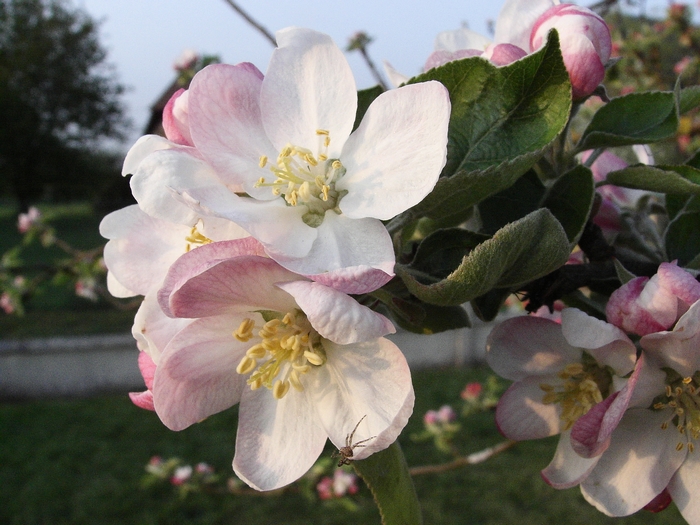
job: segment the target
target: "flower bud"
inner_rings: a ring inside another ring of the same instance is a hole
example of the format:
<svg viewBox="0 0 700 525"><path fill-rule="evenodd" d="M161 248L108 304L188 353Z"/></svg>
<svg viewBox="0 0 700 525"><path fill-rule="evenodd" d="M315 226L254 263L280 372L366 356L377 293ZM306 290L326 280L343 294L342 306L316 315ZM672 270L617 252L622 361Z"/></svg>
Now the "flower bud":
<svg viewBox="0 0 700 525"><path fill-rule="evenodd" d="M606 64L610 57L612 44L609 28L601 17L589 9L569 4L560 4L550 8L537 19L531 31L530 46L532 51L542 47L550 30L554 28L558 31L563 59L572 84L572 96L576 100L590 95L604 78Z"/></svg>

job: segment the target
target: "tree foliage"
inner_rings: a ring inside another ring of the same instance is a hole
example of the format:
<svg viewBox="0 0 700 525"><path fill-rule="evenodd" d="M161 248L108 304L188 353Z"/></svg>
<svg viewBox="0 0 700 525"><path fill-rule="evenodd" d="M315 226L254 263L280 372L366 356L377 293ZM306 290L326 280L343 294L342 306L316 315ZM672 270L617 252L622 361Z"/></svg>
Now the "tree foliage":
<svg viewBox="0 0 700 525"><path fill-rule="evenodd" d="M41 195L47 184L59 188L62 183L89 176L89 158L86 166L86 150L103 138L121 138L127 125L120 97L125 88L118 83L113 70L106 62L106 52L99 42L98 24L83 11L72 7L63 0L0 0L0 167L4 191L18 198L22 207Z"/></svg>

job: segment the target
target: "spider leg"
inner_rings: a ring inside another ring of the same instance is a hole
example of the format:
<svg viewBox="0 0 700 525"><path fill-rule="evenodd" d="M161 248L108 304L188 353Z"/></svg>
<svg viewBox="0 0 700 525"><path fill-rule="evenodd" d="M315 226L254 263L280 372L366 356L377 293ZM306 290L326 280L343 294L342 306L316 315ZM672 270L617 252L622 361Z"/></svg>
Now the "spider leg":
<svg viewBox="0 0 700 525"><path fill-rule="evenodd" d="M372 437L362 440L352 445L352 448L355 448L359 446L362 447L367 446L361 444L364 443L370 440L375 438L377 436L372 436Z"/></svg>

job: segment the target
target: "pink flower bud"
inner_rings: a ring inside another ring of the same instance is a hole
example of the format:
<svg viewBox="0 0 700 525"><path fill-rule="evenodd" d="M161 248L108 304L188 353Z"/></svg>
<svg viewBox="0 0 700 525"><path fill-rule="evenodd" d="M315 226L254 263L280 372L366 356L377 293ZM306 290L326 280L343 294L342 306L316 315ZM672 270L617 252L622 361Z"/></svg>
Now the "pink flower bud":
<svg viewBox="0 0 700 525"><path fill-rule="evenodd" d="M9 315L15 312L15 305L11 297L8 293L4 292L0 296L0 307L5 313Z"/></svg>
<svg viewBox="0 0 700 525"><path fill-rule="evenodd" d="M20 213L18 216L18 222L17 226L20 233L25 233L34 225L40 221L41 217L41 212L35 207L33 206L29 208L27 213Z"/></svg>
<svg viewBox="0 0 700 525"><path fill-rule="evenodd" d="M456 420L456 414L452 407L448 405L443 405L437 412L438 421L444 424L452 422Z"/></svg>
<svg viewBox="0 0 700 525"><path fill-rule="evenodd" d="M478 398L481 393L483 389L482 385L477 382L472 382L467 384L461 393L461 398L466 401L470 400L474 400Z"/></svg>
<svg viewBox="0 0 700 525"><path fill-rule="evenodd" d="M530 40L531 51L539 48L545 43L550 30L554 28L558 31L563 59L572 84L572 95L574 99L579 99L591 94L604 78L606 64L610 58L612 45L610 32L604 20L590 9L569 4L560 4L552 7L539 17L532 29Z"/></svg>
<svg viewBox="0 0 700 525"><path fill-rule="evenodd" d="M429 425L433 425L437 423L438 421L438 414L435 410L430 410L425 413L423 420L424 418L424 424Z"/></svg>

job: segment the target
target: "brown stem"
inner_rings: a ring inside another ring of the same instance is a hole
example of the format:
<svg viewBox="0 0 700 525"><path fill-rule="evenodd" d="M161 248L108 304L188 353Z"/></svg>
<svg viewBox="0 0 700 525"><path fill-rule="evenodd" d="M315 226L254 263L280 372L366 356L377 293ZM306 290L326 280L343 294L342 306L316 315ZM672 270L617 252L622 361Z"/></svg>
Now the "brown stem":
<svg viewBox="0 0 700 525"><path fill-rule="evenodd" d="M518 442L510 440L494 446L486 448L478 452L459 457L452 461L447 463L436 465L428 465L409 468L410 476L439 473L460 468L464 466L481 463L502 452L509 449Z"/></svg>
<svg viewBox="0 0 700 525"><path fill-rule="evenodd" d="M246 12L240 7L232 0L223 0L231 7L241 16L254 28L260 32L263 36L269 40L273 47L276 47L277 45L275 37L266 28L256 21Z"/></svg>
<svg viewBox="0 0 700 525"><path fill-rule="evenodd" d="M358 48L361 54L368 66L371 72L375 79L381 87L385 90L389 89L388 88L382 77L368 53L365 46L363 45Z"/></svg>

